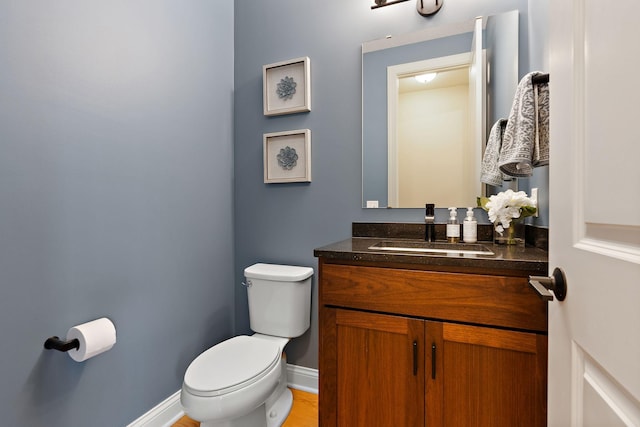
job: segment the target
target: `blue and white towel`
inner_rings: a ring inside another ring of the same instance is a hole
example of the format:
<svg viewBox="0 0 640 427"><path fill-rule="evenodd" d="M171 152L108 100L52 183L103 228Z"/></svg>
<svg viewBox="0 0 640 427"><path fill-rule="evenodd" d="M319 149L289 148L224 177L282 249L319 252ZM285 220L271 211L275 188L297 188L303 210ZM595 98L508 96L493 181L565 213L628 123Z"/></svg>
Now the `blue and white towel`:
<svg viewBox="0 0 640 427"><path fill-rule="evenodd" d="M495 186L500 186L505 179L505 178L512 179L509 177L504 175L498 166L504 131L507 124L507 119L501 117L493 126L490 132L489 136L483 157L480 180L484 183Z"/></svg>

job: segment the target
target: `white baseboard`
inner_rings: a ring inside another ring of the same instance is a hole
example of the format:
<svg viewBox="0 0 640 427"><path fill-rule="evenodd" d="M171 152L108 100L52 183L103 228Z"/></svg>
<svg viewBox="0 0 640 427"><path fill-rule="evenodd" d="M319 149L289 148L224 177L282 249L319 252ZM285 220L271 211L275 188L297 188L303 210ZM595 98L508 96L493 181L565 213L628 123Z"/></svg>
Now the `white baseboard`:
<svg viewBox="0 0 640 427"><path fill-rule="evenodd" d="M180 404L180 389L162 402L134 421L126 426L129 427L170 427L185 414L184 413Z"/></svg>
<svg viewBox="0 0 640 427"><path fill-rule="evenodd" d="M180 389L162 402L134 421L126 426L128 427L170 427L184 415L180 402ZM287 364L287 378L288 386L292 388L316 394L318 393L318 370L300 366Z"/></svg>
<svg viewBox="0 0 640 427"><path fill-rule="evenodd" d="M318 370L301 366L288 364L287 367L287 377L288 387L316 394L318 394Z"/></svg>

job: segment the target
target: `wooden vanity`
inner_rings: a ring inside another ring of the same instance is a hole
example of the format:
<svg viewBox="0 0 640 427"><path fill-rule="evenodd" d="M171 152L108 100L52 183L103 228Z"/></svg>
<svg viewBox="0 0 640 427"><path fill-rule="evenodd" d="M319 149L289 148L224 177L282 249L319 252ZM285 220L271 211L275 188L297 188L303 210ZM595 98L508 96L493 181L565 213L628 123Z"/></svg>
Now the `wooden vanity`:
<svg viewBox="0 0 640 427"><path fill-rule="evenodd" d="M319 418L321 427L388 426L410 427L419 426L546 426L547 340L547 305L528 285L528 275L547 275L546 252L535 248L499 248L494 258L382 254L367 249L377 239L356 237L314 250L319 260Z"/></svg>

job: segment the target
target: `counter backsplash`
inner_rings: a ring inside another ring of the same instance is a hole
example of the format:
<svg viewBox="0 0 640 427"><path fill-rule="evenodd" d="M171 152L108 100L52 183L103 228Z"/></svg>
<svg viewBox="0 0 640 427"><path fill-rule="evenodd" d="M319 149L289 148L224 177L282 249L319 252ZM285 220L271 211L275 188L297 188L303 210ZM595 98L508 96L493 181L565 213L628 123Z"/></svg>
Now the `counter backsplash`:
<svg viewBox="0 0 640 427"><path fill-rule="evenodd" d="M420 239L424 238L425 232L425 224L419 223L372 222L352 222L352 237L372 237L389 238L412 239ZM525 233L525 238L526 244L546 251L548 250L548 228L537 227L526 224ZM483 242L493 242L493 224L478 224L478 241ZM441 241L446 241L446 224L439 223L435 225L435 239Z"/></svg>

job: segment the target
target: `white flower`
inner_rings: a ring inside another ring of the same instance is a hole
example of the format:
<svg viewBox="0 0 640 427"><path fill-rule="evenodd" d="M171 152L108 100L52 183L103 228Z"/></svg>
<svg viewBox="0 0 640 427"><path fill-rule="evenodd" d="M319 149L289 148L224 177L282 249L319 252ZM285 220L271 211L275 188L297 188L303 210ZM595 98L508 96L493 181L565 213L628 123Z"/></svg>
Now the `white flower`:
<svg viewBox="0 0 640 427"><path fill-rule="evenodd" d="M533 201L529 198L525 192L521 191L515 192L510 189L495 195L490 196L483 207L488 213L489 218L492 223L497 224L495 228L497 232L501 234L505 229L509 227L513 219L528 216L535 214L536 209Z"/></svg>

